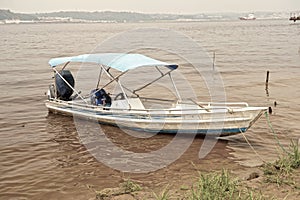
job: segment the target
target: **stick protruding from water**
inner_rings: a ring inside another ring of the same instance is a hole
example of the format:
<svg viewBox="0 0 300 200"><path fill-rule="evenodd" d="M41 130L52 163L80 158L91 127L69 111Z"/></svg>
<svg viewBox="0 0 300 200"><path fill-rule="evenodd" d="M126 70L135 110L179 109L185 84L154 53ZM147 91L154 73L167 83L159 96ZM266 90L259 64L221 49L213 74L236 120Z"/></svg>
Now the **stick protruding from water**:
<svg viewBox="0 0 300 200"><path fill-rule="evenodd" d="M268 86L269 80L269 76L270 72L268 70L267 72L266 81L265 85L266 85L265 91L266 89L266 95L269 96Z"/></svg>
<svg viewBox="0 0 300 200"><path fill-rule="evenodd" d="M267 71L266 81L266 85L268 85L269 79L269 71Z"/></svg>
<svg viewBox="0 0 300 200"><path fill-rule="evenodd" d="M216 55L214 50L213 57L213 71L215 71L215 63Z"/></svg>

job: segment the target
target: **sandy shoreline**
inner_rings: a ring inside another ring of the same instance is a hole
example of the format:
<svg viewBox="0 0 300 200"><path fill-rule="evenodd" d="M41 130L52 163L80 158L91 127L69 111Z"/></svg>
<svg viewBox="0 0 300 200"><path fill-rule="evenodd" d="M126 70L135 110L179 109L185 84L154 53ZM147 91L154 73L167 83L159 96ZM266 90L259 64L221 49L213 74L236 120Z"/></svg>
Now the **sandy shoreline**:
<svg viewBox="0 0 300 200"><path fill-rule="evenodd" d="M241 191L250 192L254 195L253 199L299 199L300 195L300 169L296 169L290 177L288 178L291 183L285 183L281 184L271 183L267 181L265 176L261 168L256 167L254 168L245 168L240 172L230 172L232 178L239 181L238 187ZM143 186L143 183L135 183L141 187L140 191L126 192L122 192L122 183L120 186L113 188L107 188L100 191L95 191L96 195L96 199L106 199L123 200L156 199L192 199L192 189L196 182L199 176L194 176L190 177L185 177L186 180L165 184L158 185L151 187ZM239 199L238 197L233 199Z"/></svg>

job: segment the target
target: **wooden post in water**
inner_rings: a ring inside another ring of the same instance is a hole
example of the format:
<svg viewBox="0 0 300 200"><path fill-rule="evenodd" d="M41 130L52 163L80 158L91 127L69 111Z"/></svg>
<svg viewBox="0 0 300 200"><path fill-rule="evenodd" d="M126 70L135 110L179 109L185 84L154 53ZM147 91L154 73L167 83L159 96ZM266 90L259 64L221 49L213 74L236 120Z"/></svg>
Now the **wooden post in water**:
<svg viewBox="0 0 300 200"><path fill-rule="evenodd" d="M269 71L267 71L266 81L265 85L266 83L266 88L265 88L267 96L269 96L268 86L269 78Z"/></svg>
<svg viewBox="0 0 300 200"><path fill-rule="evenodd" d="M267 85L268 85L269 79L269 71L267 71L266 84Z"/></svg>
<svg viewBox="0 0 300 200"><path fill-rule="evenodd" d="M214 50L213 59L213 72L215 69L215 52Z"/></svg>

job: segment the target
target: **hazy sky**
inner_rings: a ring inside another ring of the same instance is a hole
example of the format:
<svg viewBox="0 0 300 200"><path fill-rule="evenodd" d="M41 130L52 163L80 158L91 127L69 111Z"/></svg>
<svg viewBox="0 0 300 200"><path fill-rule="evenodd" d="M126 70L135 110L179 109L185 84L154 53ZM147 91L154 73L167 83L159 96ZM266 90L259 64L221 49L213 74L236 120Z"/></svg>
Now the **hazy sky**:
<svg viewBox="0 0 300 200"><path fill-rule="evenodd" d="M129 11L149 13L173 13L190 14L192 13L229 11L240 12L269 11L300 11L300 0L0 0L0 9L9 9L15 12L21 12L30 13L40 12L65 11L67 10L72 11L102 11L106 10L117 11Z"/></svg>

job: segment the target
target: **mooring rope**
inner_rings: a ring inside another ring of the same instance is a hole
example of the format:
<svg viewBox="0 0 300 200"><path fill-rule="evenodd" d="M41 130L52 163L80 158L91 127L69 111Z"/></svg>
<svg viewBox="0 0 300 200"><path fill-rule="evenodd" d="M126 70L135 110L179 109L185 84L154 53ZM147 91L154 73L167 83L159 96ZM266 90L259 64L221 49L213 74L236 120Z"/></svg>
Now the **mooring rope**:
<svg viewBox="0 0 300 200"><path fill-rule="evenodd" d="M240 126L237 125L239 128L240 133L242 134L245 140L252 150L263 163L265 164L266 162L258 153L254 148L248 139L245 134L241 129ZM234 122L237 124L237 121Z"/></svg>
<svg viewBox="0 0 300 200"><path fill-rule="evenodd" d="M266 120L267 118L268 125L270 128L272 132L277 143L280 147L285 153L289 153L282 145L279 140L276 133L275 132L271 123L268 112L265 112Z"/></svg>
<svg viewBox="0 0 300 200"><path fill-rule="evenodd" d="M265 164L266 162L258 153L251 144L249 140L247 138L244 132L239 128L240 132L243 136L245 140L252 150L263 163Z"/></svg>
<svg viewBox="0 0 300 200"><path fill-rule="evenodd" d="M289 153L283 146L280 142L274 129L270 120L268 112L266 110L265 114L267 121L268 125L272 132L277 143L280 147L285 153ZM245 140L252 150L264 164L265 163L267 162L265 161L264 160L258 153L251 144L250 142L243 131L239 128L240 132L243 136Z"/></svg>

